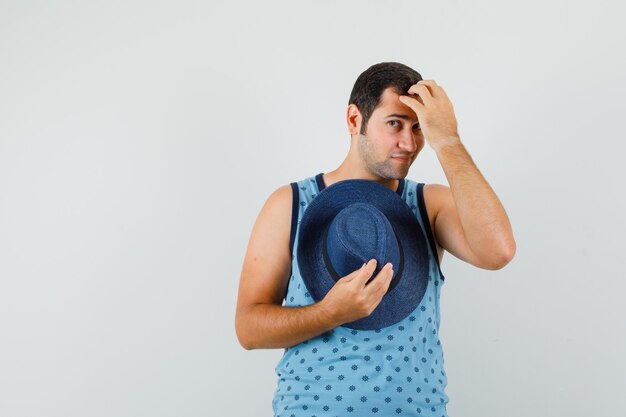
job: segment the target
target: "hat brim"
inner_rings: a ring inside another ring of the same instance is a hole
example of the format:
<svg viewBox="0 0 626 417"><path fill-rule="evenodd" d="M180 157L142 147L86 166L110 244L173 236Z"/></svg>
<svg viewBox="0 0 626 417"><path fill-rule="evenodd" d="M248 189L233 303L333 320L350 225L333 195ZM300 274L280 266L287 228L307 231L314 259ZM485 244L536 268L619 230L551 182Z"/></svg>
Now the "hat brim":
<svg viewBox="0 0 626 417"><path fill-rule="evenodd" d="M420 303L428 286L429 262L427 241L413 212L401 197L383 185L370 180L346 180L335 183L326 188L316 196L306 209L299 225L297 255L298 266L304 283L311 296L316 302L322 300L336 282L326 268L323 253L323 236L331 221L342 209L356 202L371 204L382 212L388 219L398 237L403 251L404 265L400 279L387 292L379 304L369 316L341 325L349 328L366 330L384 328L400 321L411 313ZM377 265L378 269L385 265Z"/></svg>

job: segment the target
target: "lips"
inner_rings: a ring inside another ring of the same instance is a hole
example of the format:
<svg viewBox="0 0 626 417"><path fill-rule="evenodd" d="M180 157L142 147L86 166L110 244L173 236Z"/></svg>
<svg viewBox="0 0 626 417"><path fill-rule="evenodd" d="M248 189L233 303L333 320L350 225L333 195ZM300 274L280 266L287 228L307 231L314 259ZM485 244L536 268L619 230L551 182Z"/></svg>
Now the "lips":
<svg viewBox="0 0 626 417"><path fill-rule="evenodd" d="M405 163L409 163L409 162L411 158L408 156L402 156L404 157L397 156L392 157L392 158L400 162Z"/></svg>

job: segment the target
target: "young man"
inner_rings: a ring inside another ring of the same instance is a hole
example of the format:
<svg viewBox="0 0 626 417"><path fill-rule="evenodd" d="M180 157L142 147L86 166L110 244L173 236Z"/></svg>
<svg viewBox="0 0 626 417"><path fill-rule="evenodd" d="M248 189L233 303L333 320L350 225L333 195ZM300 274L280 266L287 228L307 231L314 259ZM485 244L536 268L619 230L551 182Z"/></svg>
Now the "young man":
<svg viewBox="0 0 626 417"><path fill-rule="evenodd" d="M479 268L494 270L504 267L514 256L516 245L507 215L497 196L476 167L460 140L452 104L443 89L433 80L423 80L419 73L400 63L381 63L372 66L360 75L354 85L347 110L347 122L352 144L343 163L333 171L278 188L269 196L254 225L241 273L236 316L237 336L244 349L285 348L284 356L276 367L278 385L273 402L275 416L396 415L446 416L447 396L444 391L447 381L443 365L443 353L439 339L439 292L444 279L440 266L444 250ZM387 327L363 330L345 327L346 323L368 317L383 300L392 279L394 265L377 266L375 260L339 279L322 299L314 301L304 285L296 257L298 228L307 206L324 190L341 181L354 179L370 180L383 185L401 196L414 213L429 249L430 265L427 289L418 308L401 321ZM435 151L450 185L421 184L405 179L410 167L426 143Z"/></svg>

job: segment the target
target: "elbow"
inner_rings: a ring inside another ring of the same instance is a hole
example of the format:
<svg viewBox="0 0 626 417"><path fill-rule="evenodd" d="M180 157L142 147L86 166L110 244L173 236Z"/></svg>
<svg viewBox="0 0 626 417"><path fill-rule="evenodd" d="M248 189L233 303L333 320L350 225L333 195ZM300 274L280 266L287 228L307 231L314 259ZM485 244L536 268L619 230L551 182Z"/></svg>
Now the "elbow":
<svg viewBox="0 0 626 417"><path fill-rule="evenodd" d="M514 258L516 251L516 242L512 239L503 245L502 244L502 248L498 253L498 255L493 257L490 262L485 269L494 270L499 270L505 267Z"/></svg>
<svg viewBox="0 0 626 417"><path fill-rule="evenodd" d="M236 327L236 332L238 341L242 348L249 351L255 349L254 345L247 334L243 331Z"/></svg>
<svg viewBox="0 0 626 417"><path fill-rule="evenodd" d="M239 337L239 342L243 349L244 349L247 351L249 351L255 349L255 348L253 345L246 341L242 341L241 337L240 339Z"/></svg>
<svg viewBox="0 0 626 417"><path fill-rule="evenodd" d="M235 320L235 329L237 338L239 343L243 349L248 350L252 350L256 348L251 336L251 332L247 328L247 326L245 326L246 320L241 314L237 313Z"/></svg>
<svg viewBox="0 0 626 417"><path fill-rule="evenodd" d="M250 342L245 335L239 328L240 327L236 326L236 333L237 339L241 347L246 350L252 350L253 348Z"/></svg>

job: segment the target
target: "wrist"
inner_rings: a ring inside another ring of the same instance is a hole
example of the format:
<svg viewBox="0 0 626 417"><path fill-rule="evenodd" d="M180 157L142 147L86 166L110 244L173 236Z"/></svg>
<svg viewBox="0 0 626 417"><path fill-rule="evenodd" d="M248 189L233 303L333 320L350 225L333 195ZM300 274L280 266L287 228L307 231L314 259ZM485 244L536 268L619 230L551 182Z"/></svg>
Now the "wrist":
<svg viewBox="0 0 626 417"><path fill-rule="evenodd" d="M444 138L438 139L432 147L436 154L439 154L446 151L455 149L464 148L459 136L457 135L451 135Z"/></svg>
<svg viewBox="0 0 626 417"><path fill-rule="evenodd" d="M326 298L324 298L317 303L318 308L323 322L327 323L329 325L333 328L338 326L342 324L337 316L337 313L328 302Z"/></svg>

